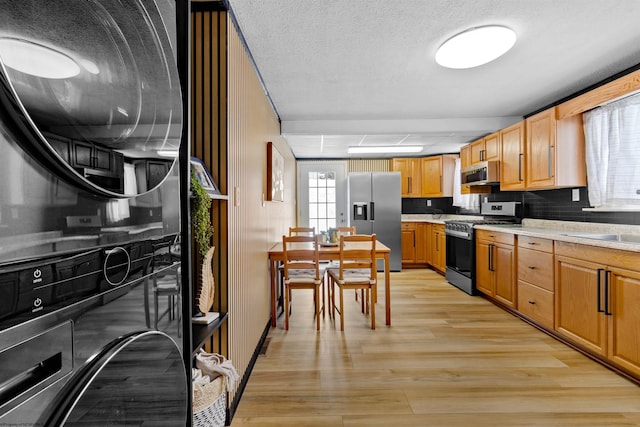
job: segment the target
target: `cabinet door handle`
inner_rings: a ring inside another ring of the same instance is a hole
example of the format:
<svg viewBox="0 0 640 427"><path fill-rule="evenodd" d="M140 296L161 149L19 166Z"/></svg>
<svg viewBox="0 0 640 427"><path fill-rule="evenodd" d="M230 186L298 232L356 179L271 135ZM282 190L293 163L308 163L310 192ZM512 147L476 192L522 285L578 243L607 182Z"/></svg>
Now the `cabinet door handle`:
<svg viewBox="0 0 640 427"><path fill-rule="evenodd" d="M489 244L488 247L489 251L488 252L488 269L489 271L493 271L492 265L493 263L493 255L492 257L493 249L493 244Z"/></svg>
<svg viewBox="0 0 640 427"><path fill-rule="evenodd" d="M519 154L518 165L518 175L519 181L523 181L522 172L522 166L523 154L521 153Z"/></svg>
<svg viewBox="0 0 640 427"><path fill-rule="evenodd" d="M437 232L435 233L436 243L435 241L436 245L435 245L436 247L436 251L439 252L439 233Z"/></svg>
<svg viewBox="0 0 640 427"><path fill-rule="evenodd" d="M442 183L443 180L442 175L440 176L439 185L439 192L442 192L443 191L442 186L443 188Z"/></svg>
<svg viewBox="0 0 640 427"><path fill-rule="evenodd" d="M535 245L538 243L534 242L528 242L528 245Z"/></svg>
<svg viewBox="0 0 640 427"><path fill-rule="evenodd" d="M610 302L609 295L609 286L611 271L607 270L605 272L605 284L604 305L604 310L605 315L612 315L612 312L610 311L609 302Z"/></svg>
<svg viewBox="0 0 640 427"><path fill-rule="evenodd" d="M554 146L549 146L548 149L548 177L550 177L550 178L554 176L552 170L552 151L554 148Z"/></svg>
<svg viewBox="0 0 640 427"><path fill-rule="evenodd" d="M531 270L535 270L536 267L534 266L529 266L527 267Z"/></svg>
<svg viewBox="0 0 640 427"><path fill-rule="evenodd" d="M602 299L601 296L602 289L601 288L601 276L604 269L598 267L597 272L597 312L602 313L605 311L601 308Z"/></svg>
<svg viewBox="0 0 640 427"><path fill-rule="evenodd" d="M412 177L408 177L408 193L412 193Z"/></svg>
<svg viewBox="0 0 640 427"><path fill-rule="evenodd" d="M535 301L529 300L528 303L532 305L536 304L535 303Z"/></svg>

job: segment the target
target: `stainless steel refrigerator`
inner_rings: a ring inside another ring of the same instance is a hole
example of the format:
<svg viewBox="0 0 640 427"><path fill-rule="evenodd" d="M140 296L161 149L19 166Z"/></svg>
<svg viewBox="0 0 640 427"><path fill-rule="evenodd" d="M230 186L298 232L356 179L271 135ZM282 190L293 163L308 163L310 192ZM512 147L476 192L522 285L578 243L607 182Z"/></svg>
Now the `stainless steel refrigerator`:
<svg viewBox="0 0 640 427"><path fill-rule="evenodd" d="M373 173L349 173L348 178L348 192L349 224L356 227L357 234L376 234L377 240L383 243L391 249L390 258L390 271L401 271L401 178L399 172L375 172ZM382 271L382 264L378 263L378 268Z"/></svg>

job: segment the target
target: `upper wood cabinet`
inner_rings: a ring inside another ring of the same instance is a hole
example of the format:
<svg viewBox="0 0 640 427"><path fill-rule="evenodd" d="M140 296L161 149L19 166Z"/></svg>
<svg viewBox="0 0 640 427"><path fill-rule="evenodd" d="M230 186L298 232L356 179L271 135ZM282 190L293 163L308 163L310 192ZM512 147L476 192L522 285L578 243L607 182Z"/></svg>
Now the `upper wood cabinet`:
<svg viewBox="0 0 640 427"><path fill-rule="evenodd" d="M581 115L572 116L560 120L556 120L556 108L554 107L525 119L526 127L526 154L525 185L527 189L543 189L576 186L586 186L586 169L584 135L582 119Z"/></svg>
<svg viewBox="0 0 640 427"><path fill-rule="evenodd" d="M461 169L465 169L467 167L471 166L471 146L472 145L468 144L461 148L460 153L461 165Z"/></svg>
<svg viewBox="0 0 640 427"><path fill-rule="evenodd" d="M392 171L396 171L401 173L401 197L422 197L422 190L421 186L422 182L421 175L421 158L393 158L391 165Z"/></svg>
<svg viewBox="0 0 640 427"><path fill-rule="evenodd" d="M493 160L500 160L500 141L499 132L495 132L469 144L471 164L475 164L479 162Z"/></svg>
<svg viewBox="0 0 640 427"><path fill-rule="evenodd" d="M455 160L459 157L456 155L441 155L422 158L421 163L422 187L422 197L453 197L453 182L455 166Z"/></svg>
<svg viewBox="0 0 640 427"><path fill-rule="evenodd" d="M500 191L511 190L521 190L525 188L525 126L524 121L521 121L500 131L501 147L500 178Z"/></svg>

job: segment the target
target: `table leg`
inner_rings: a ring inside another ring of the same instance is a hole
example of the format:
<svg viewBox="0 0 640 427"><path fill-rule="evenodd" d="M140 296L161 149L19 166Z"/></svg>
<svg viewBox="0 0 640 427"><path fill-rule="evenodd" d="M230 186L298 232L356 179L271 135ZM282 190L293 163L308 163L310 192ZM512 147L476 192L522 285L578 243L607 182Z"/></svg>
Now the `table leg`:
<svg viewBox="0 0 640 427"><path fill-rule="evenodd" d="M391 325L390 298L390 259L389 254L385 253L384 257L385 273L385 298L386 320L386 325Z"/></svg>
<svg viewBox="0 0 640 427"><path fill-rule="evenodd" d="M270 269L270 279L271 301L271 326L276 327L277 316L276 313L276 287L275 280L276 282L277 261L272 260L270 259L269 267Z"/></svg>

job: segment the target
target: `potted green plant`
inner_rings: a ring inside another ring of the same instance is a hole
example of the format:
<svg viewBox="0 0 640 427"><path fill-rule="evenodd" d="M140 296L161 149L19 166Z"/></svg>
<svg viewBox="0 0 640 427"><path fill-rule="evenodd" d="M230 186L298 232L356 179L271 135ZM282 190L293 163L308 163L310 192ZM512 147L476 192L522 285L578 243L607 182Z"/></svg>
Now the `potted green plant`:
<svg viewBox="0 0 640 427"><path fill-rule="evenodd" d="M200 312L200 322L208 323L213 320L209 311L213 304L215 293L215 285L212 268L213 253L215 248L211 246L211 239L213 235L213 229L210 210L211 206L211 199L206 191L196 177L195 172L191 172L191 220L194 239L197 246L201 264L198 287L197 298L197 307Z"/></svg>
<svg viewBox="0 0 640 427"><path fill-rule="evenodd" d="M191 221L193 228L194 238L200 255L203 259L211 246L211 239L213 235L213 227L211 221L211 216L210 212L211 204L211 199L196 177L195 172L191 172L191 190L192 194L191 203Z"/></svg>

